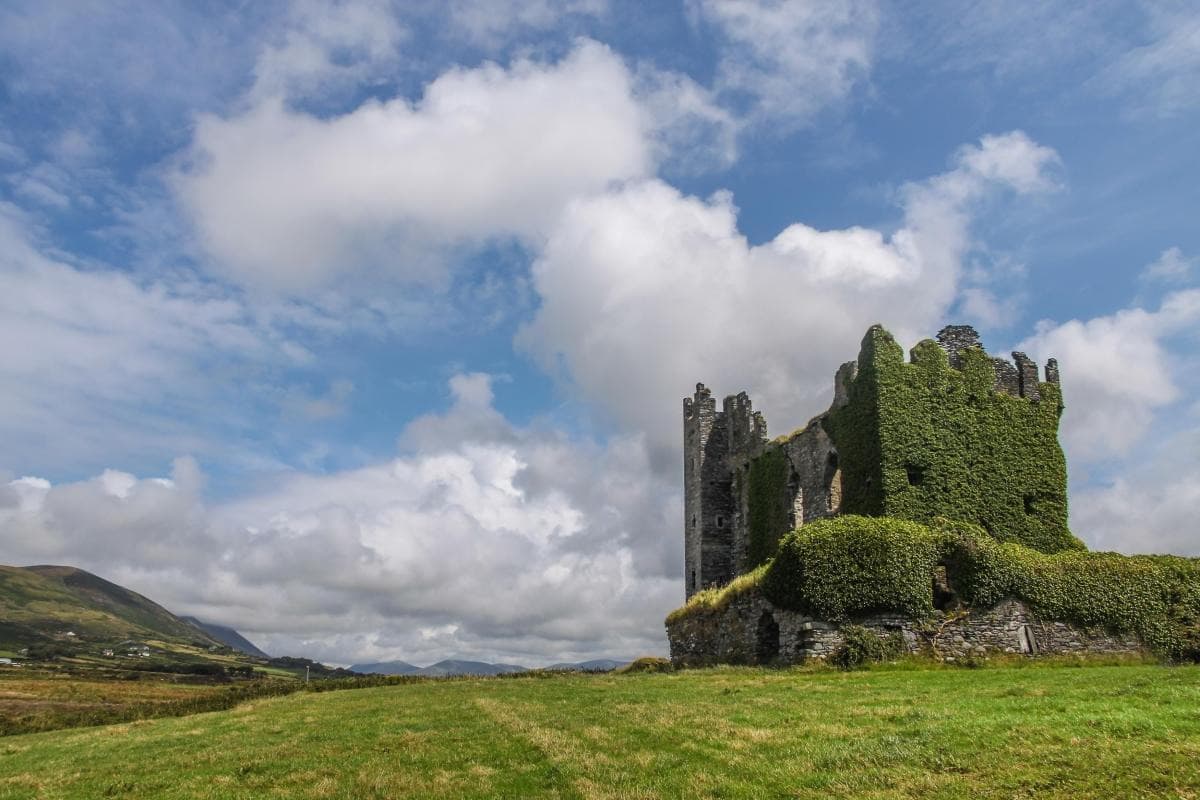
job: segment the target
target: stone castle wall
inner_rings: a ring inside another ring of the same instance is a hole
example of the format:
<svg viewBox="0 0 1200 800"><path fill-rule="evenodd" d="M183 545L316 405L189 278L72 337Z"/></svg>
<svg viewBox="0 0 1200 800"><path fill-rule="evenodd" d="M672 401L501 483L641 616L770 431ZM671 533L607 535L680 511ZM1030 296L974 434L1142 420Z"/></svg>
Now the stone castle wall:
<svg viewBox="0 0 1200 800"><path fill-rule="evenodd" d="M857 485L851 478L845 488L838 450L826 429L830 415L848 403L848 387L856 377L857 362L847 362L836 372L833 405L798 432L768 443L766 423L745 392L725 397L719 410L710 390L698 383L694 397L684 399L685 567L686 598L703 589L722 586L754 565L747 558L750 529L749 473L753 462L769 449L782 447L788 462L786 527L772 533L777 536L810 521L843 513L842 496ZM1038 365L1021 352L1013 352L1013 361L993 357L994 391L1032 400L1040 398ZM963 350L982 347L975 329L964 325L944 327L936 339L953 367L961 370ZM1058 364L1053 358L1045 366L1045 381L1058 384Z"/></svg>
<svg viewBox="0 0 1200 800"><path fill-rule="evenodd" d="M1001 654L1024 654L1032 657L1061 654L1134 654L1147 652L1144 644L1134 635L1085 628L1039 617L1027 604L1010 598L989 609L973 610L959 617L924 624L900 616L883 614L853 621L882 635L899 633L907 650L912 653L930 653L947 661ZM696 611L666 623L672 662L678 667L696 667L723 664L797 664L811 658L825 659L843 640L839 625L775 606L755 590L733 598L723 610Z"/></svg>

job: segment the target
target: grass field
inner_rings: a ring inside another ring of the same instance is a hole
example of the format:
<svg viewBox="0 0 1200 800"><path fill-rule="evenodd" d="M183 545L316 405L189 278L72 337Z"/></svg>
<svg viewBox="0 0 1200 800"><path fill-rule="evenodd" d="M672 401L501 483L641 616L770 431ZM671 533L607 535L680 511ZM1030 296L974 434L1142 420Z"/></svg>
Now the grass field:
<svg viewBox="0 0 1200 800"><path fill-rule="evenodd" d="M15 669L0 670L0 735L20 734L112 722L138 720L162 716L181 716L203 710L226 709L252 697L282 694L302 686L291 675L288 680L255 680L225 681L169 674L84 670L78 673L56 669Z"/></svg>
<svg viewBox="0 0 1200 800"><path fill-rule="evenodd" d="M0 738L0 798L269 798L525 797L576 798L895 798L1200 798L1200 667L1137 666L982 669L898 669L855 672L725 669L649 675L595 675L447 681L256 700L222 713Z"/></svg>

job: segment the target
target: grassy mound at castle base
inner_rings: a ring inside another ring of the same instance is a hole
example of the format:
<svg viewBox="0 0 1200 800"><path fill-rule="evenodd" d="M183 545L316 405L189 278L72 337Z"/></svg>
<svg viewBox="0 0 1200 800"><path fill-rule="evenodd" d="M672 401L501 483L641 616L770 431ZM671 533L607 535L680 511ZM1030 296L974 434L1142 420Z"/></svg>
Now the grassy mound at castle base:
<svg viewBox="0 0 1200 800"><path fill-rule="evenodd" d="M813 522L785 536L773 561L720 590L699 593L667 619L715 610L746 591L760 590L775 605L837 622L880 612L899 612L918 620L933 615L933 579L935 568L944 565L949 583L966 605L983 608L1011 596L1025 601L1046 618L1139 635L1153 650L1169 660L1200 660L1200 559L1171 556L1137 556L1070 550L1049 555L1013 542L999 542L974 525L939 520L929 526L892 518L846 516Z"/></svg>

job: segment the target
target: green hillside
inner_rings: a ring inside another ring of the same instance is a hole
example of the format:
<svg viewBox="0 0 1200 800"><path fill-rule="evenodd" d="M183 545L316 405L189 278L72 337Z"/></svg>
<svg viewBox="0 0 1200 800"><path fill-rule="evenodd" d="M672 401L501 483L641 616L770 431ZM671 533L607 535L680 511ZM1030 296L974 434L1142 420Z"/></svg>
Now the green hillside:
<svg viewBox="0 0 1200 800"><path fill-rule="evenodd" d="M220 646L219 642L145 597L85 571L73 567L44 565L28 567L0 566L0 650L12 651L36 645L85 646L133 640L193 645L199 647Z"/></svg>
<svg viewBox="0 0 1200 800"><path fill-rule="evenodd" d="M886 670L859 672L732 668L664 674L586 675L427 681L389 687L255 700L230 711L0 739L0 799L100 797L209 798L813 798L1193 798L1200 792L1200 667L1138 666Z"/></svg>

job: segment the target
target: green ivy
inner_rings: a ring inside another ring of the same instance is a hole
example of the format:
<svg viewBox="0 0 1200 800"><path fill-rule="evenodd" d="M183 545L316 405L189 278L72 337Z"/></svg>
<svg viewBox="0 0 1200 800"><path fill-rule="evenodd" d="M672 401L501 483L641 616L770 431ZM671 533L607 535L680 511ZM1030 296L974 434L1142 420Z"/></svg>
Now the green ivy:
<svg viewBox="0 0 1200 800"><path fill-rule="evenodd" d="M1130 556L1069 550L1049 555L1014 542L999 542L975 525L938 519L930 526L892 518L845 516L812 522L784 537L774 560L752 577L766 598L778 606L836 622L881 612L896 612L918 620L933 613L932 590L934 567L944 564L951 587L969 607L989 608L1008 596L1023 600L1047 619L1138 634L1149 647L1167 657L1180 660L1200 660L1200 559L1171 556ZM719 608L720 597L712 597L707 605ZM739 585L739 592L755 587Z"/></svg>
<svg viewBox="0 0 1200 800"><path fill-rule="evenodd" d="M745 560L740 571L745 572L764 564L775 555L780 538L791 526L790 514L791 496L788 485L790 470L787 454L782 447L773 447L760 454L750 465L748 479L748 501L749 511L747 545Z"/></svg>
<svg viewBox="0 0 1200 800"><path fill-rule="evenodd" d="M1057 436L1062 397L1056 384L1040 383L1041 400L1033 401L995 391L992 359L978 347L962 351L962 370L950 367L945 351L930 339L914 347L911 363L905 363L902 349L884 329L875 325L863 340L857 375L848 388L849 403L833 413L826 424L839 452L843 479L842 509L845 513L895 517L926 523L939 516L977 523L998 540L1016 542L1044 552L1084 548L1068 529L1065 460Z"/></svg>
<svg viewBox="0 0 1200 800"><path fill-rule="evenodd" d="M839 669L852 670L873 662L879 662L898 657L906 652L902 636L897 632L886 635L881 635L867 628L856 625L846 625L841 627L842 643L829 654L829 663Z"/></svg>
<svg viewBox="0 0 1200 800"><path fill-rule="evenodd" d="M1200 559L1171 556L1131 556L1108 552L1065 551L1048 555L1014 543L998 542L977 529L960 525L941 527L943 557L949 581L966 603L985 608L1010 595L1026 601L1047 618L1138 634L1153 649L1174 659L1200 660Z"/></svg>
<svg viewBox="0 0 1200 800"><path fill-rule="evenodd" d="M780 542L778 554L763 576L762 585L765 596L775 604L825 619L838 620L879 612L898 612L918 619L932 613L932 575L940 555L940 541L927 527L904 520L855 516L844 516L814 521L790 533Z"/></svg>

